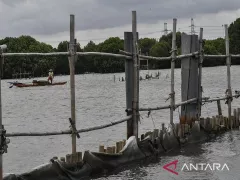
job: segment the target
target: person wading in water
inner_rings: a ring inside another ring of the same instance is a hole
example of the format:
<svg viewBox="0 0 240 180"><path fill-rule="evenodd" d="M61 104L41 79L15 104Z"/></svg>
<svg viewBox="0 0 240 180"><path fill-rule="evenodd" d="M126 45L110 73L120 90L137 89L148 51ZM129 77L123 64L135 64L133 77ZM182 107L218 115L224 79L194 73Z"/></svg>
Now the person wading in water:
<svg viewBox="0 0 240 180"><path fill-rule="evenodd" d="M50 79L50 81L51 85L54 77L53 70L51 69L49 70L48 83Z"/></svg>

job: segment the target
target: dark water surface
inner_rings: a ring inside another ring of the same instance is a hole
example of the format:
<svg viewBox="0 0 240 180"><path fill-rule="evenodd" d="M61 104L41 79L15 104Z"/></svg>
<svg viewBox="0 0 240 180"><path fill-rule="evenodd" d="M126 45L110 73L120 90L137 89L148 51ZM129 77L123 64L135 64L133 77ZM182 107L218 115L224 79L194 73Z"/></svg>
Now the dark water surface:
<svg viewBox="0 0 240 180"><path fill-rule="evenodd" d="M232 131L224 134L208 142L201 144L192 144L182 149L159 158L156 162L145 164L140 164L110 176L106 179L133 179L162 180L183 179L236 180L240 179L240 131ZM55 81L67 80L68 84L63 86L45 87L14 88L9 89L7 82L10 80L2 80L3 123L8 132L26 132L35 131L39 132L50 131L65 130L69 128L70 106L69 76L62 76L60 77L55 77ZM125 82L119 82L118 78L124 76L124 73L115 73L117 81L113 83L113 74L98 74L76 75L76 116L78 129L90 127L121 119L125 117ZM54 156L64 156L71 151L71 137L67 135L60 136L40 137L19 137L11 138L11 143L9 144L8 153L3 155L3 169L4 173L22 173L49 161ZM170 70L158 70L161 74L159 79L140 82L140 107L154 107L163 105L170 102L164 102L170 92ZM77 150L82 151L87 150L98 151L99 143L107 146L114 145L116 141L124 139L126 135L126 124L124 123L116 126L101 130L80 134L82 138L77 140ZM224 96L227 86L226 67L203 68L203 96ZM155 128L160 128L162 122L169 123L169 110L153 111L148 119L146 111L141 113L140 134ZM184 163L216 163L227 164L230 170L218 171L181 171L181 168ZM239 66L232 66L232 90L240 90L240 75ZM216 102L204 105L202 114L204 117L217 115L217 107ZM180 103L181 73L180 69L176 69L175 79L176 101ZM163 165L174 160L179 160L177 168L179 175L172 174L163 169ZM240 107L240 100L236 99L233 103L233 108ZM180 109L175 111L175 117L174 121L178 123ZM223 115L227 115L227 106L222 102ZM154 75L158 71L149 71ZM148 71L141 71L142 76ZM28 82L33 80L23 80Z"/></svg>

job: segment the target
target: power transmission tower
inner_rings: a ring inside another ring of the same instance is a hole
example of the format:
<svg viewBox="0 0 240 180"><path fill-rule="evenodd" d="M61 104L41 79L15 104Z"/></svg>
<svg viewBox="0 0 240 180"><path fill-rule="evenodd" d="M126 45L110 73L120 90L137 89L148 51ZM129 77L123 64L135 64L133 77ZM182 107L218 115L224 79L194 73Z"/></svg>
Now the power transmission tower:
<svg viewBox="0 0 240 180"><path fill-rule="evenodd" d="M166 36L168 34L167 23L164 23L164 35Z"/></svg>
<svg viewBox="0 0 240 180"><path fill-rule="evenodd" d="M194 28L197 26L194 25L194 21L192 17L191 19L191 27L190 25L191 29L191 35L195 34L196 32Z"/></svg>

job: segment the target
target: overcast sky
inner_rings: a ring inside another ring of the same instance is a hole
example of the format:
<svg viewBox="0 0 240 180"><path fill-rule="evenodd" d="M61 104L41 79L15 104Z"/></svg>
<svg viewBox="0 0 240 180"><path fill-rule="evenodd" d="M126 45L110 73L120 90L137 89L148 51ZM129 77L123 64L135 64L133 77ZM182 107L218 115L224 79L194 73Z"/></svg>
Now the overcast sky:
<svg viewBox="0 0 240 180"><path fill-rule="evenodd" d="M75 19L76 37L82 46L86 45L89 40L100 42L111 36L123 36L124 31L131 31L131 10L137 10L137 26L140 37L149 37L158 38L163 34L164 26L164 22L168 23L167 26L168 30L172 30L172 19L177 17L177 30L184 31L190 33L191 18L194 18L195 29L198 34L201 25L204 29L204 38L216 38L224 35L222 24L229 24L240 16L240 0L0 0L0 39L9 36L13 37L23 35L30 35L41 41L48 43L56 47L59 42L65 40L69 40L69 24L70 14L75 14Z"/></svg>

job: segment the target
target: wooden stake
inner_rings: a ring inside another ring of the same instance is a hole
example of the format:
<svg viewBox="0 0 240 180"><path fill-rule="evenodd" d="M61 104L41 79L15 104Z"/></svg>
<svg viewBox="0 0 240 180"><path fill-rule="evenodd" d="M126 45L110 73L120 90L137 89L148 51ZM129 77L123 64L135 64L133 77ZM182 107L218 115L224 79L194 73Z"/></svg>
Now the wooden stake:
<svg viewBox="0 0 240 180"><path fill-rule="evenodd" d="M198 85L198 121L200 121L201 112L202 98L202 65L204 57L202 56L204 55L203 48L203 28L200 28L199 43L200 58L199 59L199 69L198 82L199 80Z"/></svg>
<svg viewBox="0 0 240 180"><path fill-rule="evenodd" d="M237 126L237 111L238 110L234 109L234 118L233 125L235 129Z"/></svg>
<svg viewBox="0 0 240 180"><path fill-rule="evenodd" d="M125 80L126 92L126 109L132 109L133 103L132 104L133 96L133 59L126 59L125 62L125 76L126 82ZM132 55L133 47L133 36L132 32L124 32L124 50L131 53ZM127 139L133 135L133 124L132 119L131 121L127 121ZM132 111L128 111L127 114L127 116L132 115Z"/></svg>
<svg viewBox="0 0 240 180"><path fill-rule="evenodd" d="M195 58L197 57L193 57L191 58L185 58L181 60L181 80L182 78L181 87L181 93L182 101L186 101L193 98L198 98L199 93L198 92L198 83L199 75L198 71L199 61ZM198 104L196 103L192 103L184 106L181 106L181 113L180 122L183 124L187 123L190 124L198 119ZM188 35L184 33L182 33L181 38L181 50L182 54L193 52L196 50L199 50L199 46L198 35Z"/></svg>
<svg viewBox="0 0 240 180"><path fill-rule="evenodd" d="M123 143L123 148L126 144L126 140L124 138Z"/></svg>
<svg viewBox="0 0 240 180"><path fill-rule="evenodd" d="M2 68L3 70L2 65L3 65L2 50L0 46L0 129L2 129L2 97L1 90L2 92L1 88L2 72ZM2 155L0 152L0 180L4 179L3 178L3 164L2 159ZM3 141L2 143L2 139L1 137L0 139L0 145L2 145ZM2 131L0 131L0 138L1 136L2 135Z"/></svg>
<svg viewBox="0 0 240 180"><path fill-rule="evenodd" d="M240 124L239 120L240 112L240 108L237 108L237 124L238 128Z"/></svg>
<svg viewBox="0 0 240 180"><path fill-rule="evenodd" d="M221 103L220 100L217 100L217 105L218 111L218 115L222 115Z"/></svg>
<svg viewBox="0 0 240 180"><path fill-rule="evenodd" d="M177 51L176 44L176 29L177 19L173 19L173 24L172 41L172 53L171 70L171 93L170 95L171 99L170 118L170 124L173 125L173 113L175 109L175 99L174 82L174 71L175 67L176 51Z"/></svg>
<svg viewBox="0 0 240 180"><path fill-rule="evenodd" d="M71 163L71 156L72 155L68 154L66 156L66 161L67 163Z"/></svg>
<svg viewBox="0 0 240 180"><path fill-rule="evenodd" d="M65 162L65 157L61 157L60 160L60 161Z"/></svg>
<svg viewBox="0 0 240 180"><path fill-rule="evenodd" d="M82 152L78 152L76 153L77 155L77 162L83 161L82 160Z"/></svg>
<svg viewBox="0 0 240 180"><path fill-rule="evenodd" d="M231 82L231 74L230 69L231 63L229 51L229 42L228 29L228 25L226 24L224 25L225 29L225 39L226 53L227 59L226 57L227 73L227 82L228 86L227 91L227 96L230 98L232 97ZM231 122L231 100L232 99L228 99L228 117L230 120Z"/></svg>
<svg viewBox="0 0 240 180"><path fill-rule="evenodd" d="M212 128L215 132L216 128L216 117L213 116L212 119L212 124L211 122L212 126Z"/></svg>
<svg viewBox="0 0 240 180"><path fill-rule="evenodd" d="M112 148L112 153L115 154L116 152L116 147L114 145Z"/></svg>
<svg viewBox="0 0 240 180"><path fill-rule="evenodd" d="M119 153L120 151L120 142L116 142L116 153Z"/></svg>
<svg viewBox="0 0 240 180"><path fill-rule="evenodd" d="M112 147L107 147L107 153L110 154L112 153Z"/></svg>
<svg viewBox="0 0 240 180"><path fill-rule="evenodd" d="M133 69L134 67L133 74L133 123L133 134L137 139L138 137L138 122L139 118L138 111L138 91L138 83L139 79L138 74L138 59L137 52L138 54L137 47L137 22L136 11L132 11L132 24L133 42L133 65L134 63Z"/></svg>
<svg viewBox="0 0 240 180"><path fill-rule="evenodd" d="M104 152L104 147L105 146L101 145L99 147L99 152L105 153Z"/></svg>
<svg viewBox="0 0 240 180"><path fill-rule="evenodd" d="M77 57L75 54L76 54L76 50L75 45L76 45L75 38L75 22L74 15L71 14L70 17L70 40L69 47L70 57L67 59L69 59L70 75L70 82L71 92L70 90L71 96L71 118L74 124L76 125L75 116L75 61ZM76 134L74 133L72 133L72 153L76 153Z"/></svg>
<svg viewBox="0 0 240 180"><path fill-rule="evenodd" d="M121 141L119 142L120 144L120 152L123 148L124 146L123 143L125 142Z"/></svg>

